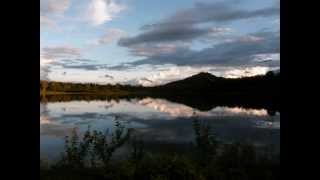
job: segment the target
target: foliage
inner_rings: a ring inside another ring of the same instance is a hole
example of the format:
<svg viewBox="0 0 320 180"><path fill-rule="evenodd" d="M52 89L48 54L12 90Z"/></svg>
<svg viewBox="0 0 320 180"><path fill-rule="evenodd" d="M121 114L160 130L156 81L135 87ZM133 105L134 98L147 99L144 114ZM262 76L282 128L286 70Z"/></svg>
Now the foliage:
<svg viewBox="0 0 320 180"><path fill-rule="evenodd" d="M79 136L76 130L74 129L71 137L66 137L65 142L65 151L59 164L63 166L69 166L73 168L82 168L87 166L96 167L98 162L104 167L108 166L109 162L116 150L126 143L130 137L131 133L130 129L126 130L119 120L115 120L115 129L113 133L109 133L108 129L105 133L95 130L91 132L90 127L84 134L81 141L79 141Z"/></svg>
<svg viewBox="0 0 320 180"><path fill-rule="evenodd" d="M180 179L191 180L195 179L200 180L214 179L223 180L231 180L235 179L244 180L258 179L262 180L277 179L279 178L280 161L278 156L271 156L269 151L267 156L263 153L258 154L253 145L236 143L224 144L218 141L206 123L195 119L193 125L195 136L195 140L190 150L190 153L180 154L173 152L152 153L147 150L144 142L140 138L133 136L132 130L127 130L120 121L116 121L115 130L111 133L105 133L88 130L82 137L80 142L79 135L74 131L72 137L67 138L64 156L60 162L50 167L46 166L40 166L40 179L111 179L115 180L119 179L146 180L173 180ZM112 159L113 153L126 144L129 145L129 153L126 159L120 160Z"/></svg>

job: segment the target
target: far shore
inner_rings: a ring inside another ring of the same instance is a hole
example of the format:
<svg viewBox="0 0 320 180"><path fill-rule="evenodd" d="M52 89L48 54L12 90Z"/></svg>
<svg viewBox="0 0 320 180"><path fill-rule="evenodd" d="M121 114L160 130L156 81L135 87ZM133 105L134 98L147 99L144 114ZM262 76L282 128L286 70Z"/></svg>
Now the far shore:
<svg viewBox="0 0 320 180"><path fill-rule="evenodd" d="M113 95L117 94L117 95L121 94L122 95L126 95L130 93L126 92L47 92L46 91L45 96L50 95ZM40 96L42 96L45 94L41 94L40 92Z"/></svg>

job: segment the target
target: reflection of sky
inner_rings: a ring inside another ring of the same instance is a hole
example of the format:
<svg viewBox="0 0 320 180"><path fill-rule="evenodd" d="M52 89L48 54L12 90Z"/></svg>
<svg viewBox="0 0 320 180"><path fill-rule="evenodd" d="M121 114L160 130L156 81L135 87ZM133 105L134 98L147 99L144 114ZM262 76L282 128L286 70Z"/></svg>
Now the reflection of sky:
<svg viewBox="0 0 320 180"><path fill-rule="evenodd" d="M146 98L138 102L140 104L153 109L160 112L165 113L172 117L190 117L194 115L195 112L197 116L230 116L239 115L243 116L247 115L256 116L267 116L267 110L263 109L247 109L236 107L217 107L209 111L205 112L198 111L193 109L193 108L180 104L170 102L166 100L160 99L158 99Z"/></svg>
<svg viewBox="0 0 320 180"><path fill-rule="evenodd" d="M236 115L241 116L267 116L267 110L263 109L246 109L238 107L217 107L209 111L204 112L196 110L188 106L176 103L161 99L146 98L141 100L119 100L118 102L114 100L108 101L89 101L91 102L83 101L61 102L48 103L46 106L42 104L41 107L45 106L46 109L49 109L49 116L54 117L62 115L69 115L91 113L103 114L120 113L135 116L142 118L149 119L154 116L161 117L166 119L170 119L178 117L191 117L195 112L197 116L232 116ZM43 112L39 112L42 114L46 111L44 109Z"/></svg>
<svg viewBox="0 0 320 180"><path fill-rule="evenodd" d="M97 101L83 101L57 102L44 104L40 104L40 132L41 152L44 157L58 155L63 143L63 138L71 133L74 128L78 128L79 132L84 132L90 126L91 129L95 129L103 131L108 129L113 130L115 116L118 116L120 120L124 122L127 127L134 127L146 139L153 141L158 141L187 142L193 139L192 128L192 117L195 112L197 118L207 120L213 128L222 138L246 140L255 138L259 141L269 141L268 137L260 136L266 131L279 131L280 127L280 114L270 117L265 109L247 109L236 107L218 107L206 112L196 110L186 105L174 103L161 99L146 98L141 100Z"/></svg>

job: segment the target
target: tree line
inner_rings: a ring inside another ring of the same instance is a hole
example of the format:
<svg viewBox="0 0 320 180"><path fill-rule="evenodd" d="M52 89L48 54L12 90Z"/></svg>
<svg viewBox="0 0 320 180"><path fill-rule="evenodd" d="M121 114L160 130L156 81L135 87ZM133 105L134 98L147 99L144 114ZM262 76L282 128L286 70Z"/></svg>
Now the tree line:
<svg viewBox="0 0 320 180"><path fill-rule="evenodd" d="M122 94L120 95L129 94L142 94L146 95L159 94L211 94L215 93L221 95L237 95L246 94L255 95L255 94L262 95L260 94L268 95L273 94L279 95L280 91L280 73L275 73L271 71L264 75L260 75L251 77L247 77L232 79L217 77L208 73L200 73L185 79L159 86L150 87L146 87L139 85L134 86L130 85L116 84L105 84L105 85L94 83L73 83L49 81L40 80L40 96L56 94L103 94L107 95Z"/></svg>

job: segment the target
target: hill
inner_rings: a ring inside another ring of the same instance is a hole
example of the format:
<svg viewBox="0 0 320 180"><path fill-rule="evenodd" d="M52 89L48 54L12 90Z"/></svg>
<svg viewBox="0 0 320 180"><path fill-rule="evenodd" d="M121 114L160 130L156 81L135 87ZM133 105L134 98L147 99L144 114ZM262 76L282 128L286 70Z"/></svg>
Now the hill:
<svg viewBox="0 0 320 180"><path fill-rule="evenodd" d="M172 88L185 89L197 87L197 88L202 89L211 88L214 83L219 80L223 79L223 78L215 76L209 73L205 72L201 72L201 73L191 76L185 79L169 83L158 87L159 88Z"/></svg>
<svg viewBox="0 0 320 180"><path fill-rule="evenodd" d="M280 91L280 72L277 73L273 72L269 72L265 75L261 75L257 76L232 79L229 78L217 77L209 73L203 73L203 72L192 76L185 79L173 82L160 86L152 88L154 91L158 92L174 94L210 94L264 94L278 94Z"/></svg>

